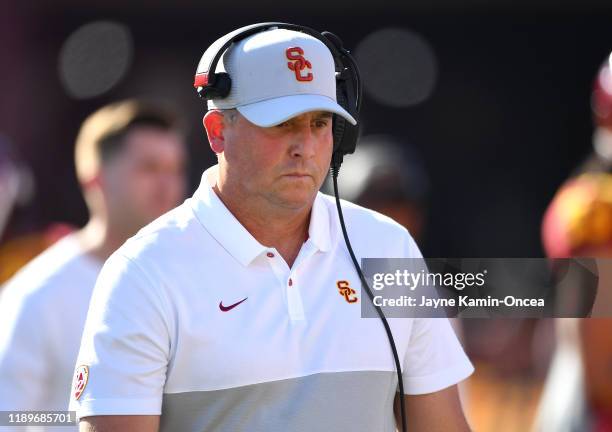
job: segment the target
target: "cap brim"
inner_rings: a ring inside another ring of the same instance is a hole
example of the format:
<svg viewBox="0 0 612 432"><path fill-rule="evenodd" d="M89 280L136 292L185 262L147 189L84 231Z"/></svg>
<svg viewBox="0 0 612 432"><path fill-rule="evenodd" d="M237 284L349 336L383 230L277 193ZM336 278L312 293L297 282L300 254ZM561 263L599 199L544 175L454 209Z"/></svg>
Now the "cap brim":
<svg viewBox="0 0 612 432"><path fill-rule="evenodd" d="M317 95L300 94L275 98L237 107L238 111L251 122L260 127L271 127L284 122L294 117L308 112L317 111L325 111L340 115L353 125L357 124L356 120L344 109L335 101L325 96Z"/></svg>

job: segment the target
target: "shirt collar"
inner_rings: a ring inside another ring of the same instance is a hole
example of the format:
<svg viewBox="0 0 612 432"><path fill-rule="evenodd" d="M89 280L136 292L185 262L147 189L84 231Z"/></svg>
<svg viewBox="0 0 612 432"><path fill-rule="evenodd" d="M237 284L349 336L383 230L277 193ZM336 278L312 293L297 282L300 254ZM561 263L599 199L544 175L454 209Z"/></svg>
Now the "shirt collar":
<svg viewBox="0 0 612 432"><path fill-rule="evenodd" d="M330 215L325 201L320 192L318 192L313 203L309 228L309 238L320 251L325 252L329 251L331 249L330 228L331 221L330 220Z"/></svg>
<svg viewBox="0 0 612 432"><path fill-rule="evenodd" d="M212 188L216 182L217 170L218 165L214 165L203 173L200 185L193 196L192 205L197 218L207 231L219 242L222 247L244 266L248 266L256 257L269 249L257 241L226 207ZM324 252L329 251L331 243L330 239L329 214L326 204L320 193L318 193L313 204L309 229L309 240L320 250Z"/></svg>

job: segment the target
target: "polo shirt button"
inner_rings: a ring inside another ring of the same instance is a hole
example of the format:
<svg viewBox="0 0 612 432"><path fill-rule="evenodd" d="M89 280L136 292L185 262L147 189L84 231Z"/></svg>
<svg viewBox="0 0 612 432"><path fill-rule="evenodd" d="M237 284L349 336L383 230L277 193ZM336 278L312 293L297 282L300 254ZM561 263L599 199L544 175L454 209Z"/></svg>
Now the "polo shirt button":
<svg viewBox="0 0 612 432"><path fill-rule="evenodd" d="M266 254L268 258L273 258L274 256L274 254L270 252L269 252Z"/></svg>
<svg viewBox="0 0 612 432"><path fill-rule="evenodd" d="M289 286L292 286L293 284L293 282L291 278L289 278L288 283Z"/></svg>

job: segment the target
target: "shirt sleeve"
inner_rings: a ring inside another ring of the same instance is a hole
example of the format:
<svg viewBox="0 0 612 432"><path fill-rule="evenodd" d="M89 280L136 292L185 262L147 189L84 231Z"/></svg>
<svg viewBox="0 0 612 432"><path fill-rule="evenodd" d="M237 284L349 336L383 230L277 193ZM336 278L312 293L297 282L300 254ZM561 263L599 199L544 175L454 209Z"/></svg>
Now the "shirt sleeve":
<svg viewBox="0 0 612 432"><path fill-rule="evenodd" d="M96 415L160 415L162 399L170 350L167 301L152 279L136 261L115 253L105 264L98 278L91 300L73 380L70 401L70 409L76 411L78 418Z"/></svg>
<svg viewBox="0 0 612 432"><path fill-rule="evenodd" d="M47 399L45 390L48 386L51 368L48 352L48 346L43 329L45 328L44 314L39 305L37 297L32 295L24 295L16 290L24 290L28 287L19 284L14 286L8 285L4 288L5 292L0 301L0 411L25 410L36 410L49 409L43 405Z"/></svg>
<svg viewBox="0 0 612 432"><path fill-rule="evenodd" d="M431 393L444 389L465 379L473 373L474 368L464 351L448 319L444 317L438 318L414 318L407 349L403 361L403 376L405 394L413 395ZM422 258L422 254L413 239L409 236L405 250L406 256L412 258Z"/></svg>
<svg viewBox="0 0 612 432"><path fill-rule="evenodd" d="M419 318L414 320L408 347L403 362L403 376L405 394L424 394L438 391L458 383L473 373L474 368L464 352L447 318Z"/></svg>

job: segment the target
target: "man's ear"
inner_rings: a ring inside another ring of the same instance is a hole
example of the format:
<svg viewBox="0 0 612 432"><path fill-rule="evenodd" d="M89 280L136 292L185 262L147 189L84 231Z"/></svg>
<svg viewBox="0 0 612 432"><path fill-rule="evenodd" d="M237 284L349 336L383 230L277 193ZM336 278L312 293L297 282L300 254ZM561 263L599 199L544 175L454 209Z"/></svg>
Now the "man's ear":
<svg viewBox="0 0 612 432"><path fill-rule="evenodd" d="M222 153L224 150L225 145L224 136L224 128L223 115L219 111L213 110L207 112L203 119L203 124L207 134L211 149L217 154Z"/></svg>
<svg viewBox="0 0 612 432"><path fill-rule="evenodd" d="M96 187L100 187L103 185L104 181L102 174L102 167L99 167L98 171L92 176L85 180L80 180L80 185L83 190L90 190Z"/></svg>

